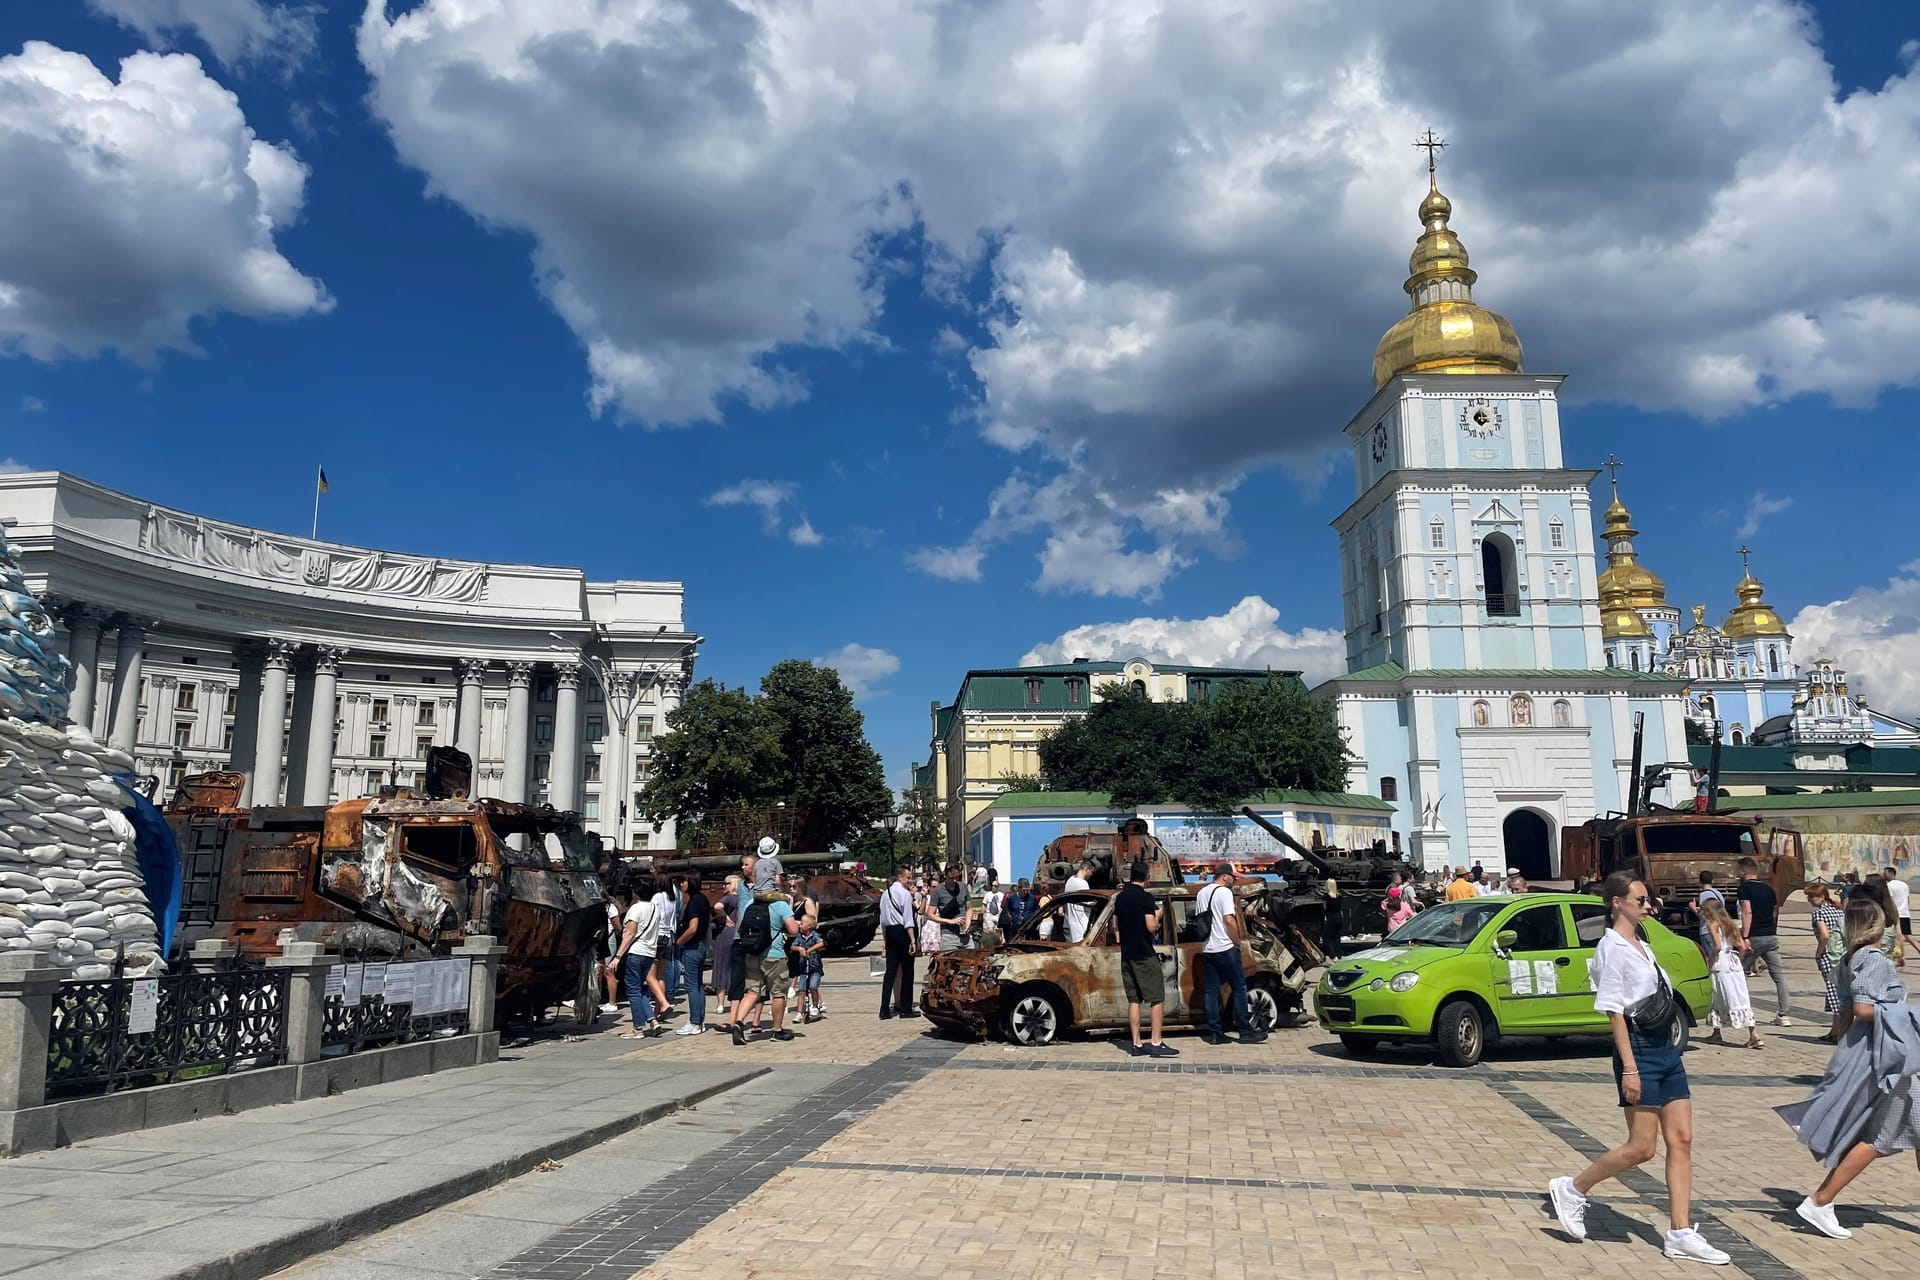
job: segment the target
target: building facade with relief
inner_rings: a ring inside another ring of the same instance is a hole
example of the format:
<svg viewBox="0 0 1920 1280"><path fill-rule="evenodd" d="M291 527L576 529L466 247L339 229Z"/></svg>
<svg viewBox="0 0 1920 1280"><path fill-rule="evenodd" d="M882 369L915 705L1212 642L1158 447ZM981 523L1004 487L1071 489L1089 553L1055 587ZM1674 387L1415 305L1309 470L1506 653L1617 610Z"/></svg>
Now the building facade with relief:
<svg viewBox="0 0 1920 1280"><path fill-rule="evenodd" d="M246 774L248 803L322 804L418 781L428 746L453 744L474 758L476 795L580 810L589 826L629 847L670 847L674 833L633 819L632 796L646 776L650 741L686 689L700 639L685 628L681 583L651 580L587 582L579 569L448 560L352 547L239 526L152 504L61 472L0 474L0 509L32 587L53 609L73 671L72 718L127 751L166 788L193 771L231 768Z"/></svg>
<svg viewBox="0 0 1920 1280"><path fill-rule="evenodd" d="M1391 824L1417 861L1430 868L1476 863L1517 867L1531 879L1557 878L1561 830L1622 806L1628 789L1634 725L1644 723L1646 762L1686 760L1681 678L1607 665L1589 488L1598 471L1570 466L1563 453L1557 375L1525 372L1520 343L1510 323L1474 302L1467 253L1450 227L1451 203L1432 184L1417 213L1422 227L1404 284L1411 308L1381 339L1374 357L1374 395L1346 426L1358 485L1356 501L1338 517L1348 671L1315 690L1332 699L1353 757L1347 790L1397 802Z"/></svg>

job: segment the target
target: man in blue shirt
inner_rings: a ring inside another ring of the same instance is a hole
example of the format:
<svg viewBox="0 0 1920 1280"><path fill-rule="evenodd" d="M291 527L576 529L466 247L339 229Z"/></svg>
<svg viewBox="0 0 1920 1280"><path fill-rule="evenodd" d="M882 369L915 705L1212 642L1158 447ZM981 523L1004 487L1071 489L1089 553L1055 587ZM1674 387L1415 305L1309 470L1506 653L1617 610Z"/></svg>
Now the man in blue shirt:
<svg viewBox="0 0 1920 1280"><path fill-rule="evenodd" d="M1038 897L1033 893L1028 879L1023 878L1018 882L1016 890L1005 897L1001 907L1000 926L1003 937L1010 937L1029 919L1037 912L1039 905Z"/></svg>
<svg viewBox="0 0 1920 1280"><path fill-rule="evenodd" d="M775 892L754 894L754 901L748 908L749 917L763 903L767 911L770 942L766 952L756 955L749 950L744 959L749 968L747 990L732 1027L734 1043L745 1044L748 1032L755 1024L760 1001L770 1000L773 1014L773 1038L782 1042L794 1039L794 1034L785 1028L787 973L786 941L797 932L798 922L785 895ZM743 919L742 936L748 932L747 921Z"/></svg>

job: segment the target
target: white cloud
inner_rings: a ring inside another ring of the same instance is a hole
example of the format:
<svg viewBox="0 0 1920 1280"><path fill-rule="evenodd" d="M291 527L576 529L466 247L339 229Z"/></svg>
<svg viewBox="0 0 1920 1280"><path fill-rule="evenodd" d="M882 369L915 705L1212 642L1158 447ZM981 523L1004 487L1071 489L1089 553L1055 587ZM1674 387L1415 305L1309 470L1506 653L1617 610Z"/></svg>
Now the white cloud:
<svg viewBox="0 0 1920 1280"><path fill-rule="evenodd" d="M233 94L212 80L192 55L137 53L123 60L117 85L80 54L30 41L19 54L0 58L0 171L9 175L0 200L0 346L43 360L115 349L134 360L149 360L163 347L193 351L192 322L224 311L252 316L298 316L333 306L319 282L301 274L278 250L273 237L300 212L307 170L292 152L256 138Z"/></svg>
<svg viewBox="0 0 1920 1280"><path fill-rule="evenodd" d="M21 400L20 407L21 412L33 414L45 413L46 403L42 398L31 395L24 395Z"/></svg>
<svg viewBox="0 0 1920 1280"><path fill-rule="evenodd" d="M1920 716L1920 560L1903 566L1882 588L1863 587L1844 599L1803 608L1790 622L1796 656L1803 664L1823 655L1832 657L1850 670L1875 704L1904 717Z"/></svg>
<svg viewBox="0 0 1920 1280"><path fill-rule="evenodd" d="M189 31L198 37L218 59L229 66L262 61L296 65L313 51L317 42L317 6L271 4L256 0L88 0L90 8L134 30L158 45Z"/></svg>
<svg viewBox="0 0 1920 1280"><path fill-rule="evenodd" d="M16 474L31 471L32 467L11 457L0 459L0 474Z"/></svg>
<svg viewBox="0 0 1920 1280"><path fill-rule="evenodd" d="M878 687L901 668L900 658L885 649L849 643L832 653L813 659L816 665L835 669L857 700L864 700L884 692Z"/></svg>
<svg viewBox="0 0 1920 1280"><path fill-rule="evenodd" d="M936 302L963 306L969 279L989 282L989 304L934 338L940 351L968 332L979 430L1020 459L1019 481L1041 491L1063 476L1076 501L1007 535L987 521L966 548L929 548L925 558L952 571L1006 535L1039 543L1042 582L1066 580L1058 556L1081 546L1104 565L1073 588L1147 595L1196 554L1196 545L1124 514L1163 489L1223 500L1252 468L1286 462L1312 470L1366 394L1373 343L1406 307L1399 286L1422 186L1411 138L1430 122L1453 139L1440 176L1481 279L1479 299L1514 319L1534 369L1573 373L1567 394L1713 417L1811 392L1856 405L1920 377L1920 256L1899 251L1920 191L1908 154L1920 119L1920 65L1911 59L1879 88L1840 95L1805 6L1790 0L1617 0L1475 0L1442 9L1360 0L1337 6L1223 0L1067 0L1045 5L906 0L608 5L591 0L496 6L425 0L395 19L370 0L359 36L375 113L431 186L487 222L531 235L540 284L587 349L591 403L655 425L716 419L731 405L775 407L807 394L792 355L869 342L882 317L881 241L890 270L914 271Z"/></svg>
<svg viewBox="0 0 1920 1280"><path fill-rule="evenodd" d="M804 512L797 509L797 487L789 482L748 479L715 492L705 500L705 505L712 507L748 506L759 511L763 532L770 537L780 536L787 508L795 507L795 520L786 530L784 536L795 545L805 547L819 546L825 539L813 527Z"/></svg>
<svg viewBox="0 0 1920 1280"><path fill-rule="evenodd" d="M1736 531L1736 537L1743 540L1751 538L1757 533L1766 519L1790 508L1794 502L1792 497L1773 498L1763 491L1752 494L1741 523Z"/></svg>
<svg viewBox="0 0 1920 1280"><path fill-rule="evenodd" d="M1119 622L1088 624L1068 631L1055 640L1037 645L1020 659L1022 665L1066 663L1081 657L1103 662L1142 656L1151 660L1185 665L1298 670L1310 686L1345 671L1345 640L1339 631L1315 627L1291 633L1278 627L1279 611L1259 596L1247 596L1223 614L1193 619L1141 617Z"/></svg>
<svg viewBox="0 0 1920 1280"><path fill-rule="evenodd" d="M957 582L978 582L983 578L982 565L985 553L983 548L972 543L953 547L931 547L918 549L910 553L907 558L909 564L934 577Z"/></svg>

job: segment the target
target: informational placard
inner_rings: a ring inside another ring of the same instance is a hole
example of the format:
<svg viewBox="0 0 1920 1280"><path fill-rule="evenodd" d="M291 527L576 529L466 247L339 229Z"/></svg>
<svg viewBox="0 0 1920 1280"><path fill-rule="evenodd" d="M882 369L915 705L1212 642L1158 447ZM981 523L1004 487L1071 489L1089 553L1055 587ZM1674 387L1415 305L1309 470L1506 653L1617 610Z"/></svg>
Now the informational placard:
<svg viewBox="0 0 1920 1280"><path fill-rule="evenodd" d="M345 966L337 964L328 968L323 989L323 998L330 1001L341 998L344 992Z"/></svg>
<svg viewBox="0 0 1920 1280"><path fill-rule="evenodd" d="M344 967L342 993L342 1003L344 1007L356 1007L361 1003L363 988L365 966L361 964L349 964Z"/></svg>
<svg viewBox="0 0 1920 1280"><path fill-rule="evenodd" d="M127 1031L131 1034L147 1034L156 1031L159 996L159 983L157 979L138 979L131 984Z"/></svg>
<svg viewBox="0 0 1920 1280"><path fill-rule="evenodd" d="M417 966L411 962L393 962L384 966L383 981L383 996L388 1005L403 1005L414 1006L416 997L414 974Z"/></svg>
<svg viewBox="0 0 1920 1280"><path fill-rule="evenodd" d="M385 977L388 967L387 963L369 963L363 967L361 998L366 1001L384 997L385 989Z"/></svg>

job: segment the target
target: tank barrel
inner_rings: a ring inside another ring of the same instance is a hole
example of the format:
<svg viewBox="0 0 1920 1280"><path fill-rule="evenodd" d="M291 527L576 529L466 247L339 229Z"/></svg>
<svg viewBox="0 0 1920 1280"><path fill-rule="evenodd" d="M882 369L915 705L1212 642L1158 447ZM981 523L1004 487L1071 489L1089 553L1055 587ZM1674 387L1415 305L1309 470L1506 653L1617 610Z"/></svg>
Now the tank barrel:
<svg viewBox="0 0 1920 1280"><path fill-rule="evenodd" d="M1242 813L1308 862L1325 875L1337 877L1340 873L1338 869L1292 837L1281 828L1265 818L1249 806L1243 806Z"/></svg>
<svg viewBox="0 0 1920 1280"><path fill-rule="evenodd" d="M652 870L669 874L679 872L734 872L738 870L744 853L703 853L684 856L650 856ZM790 870L830 868L850 862L850 858L834 852L793 853L781 853L780 858L783 868Z"/></svg>

